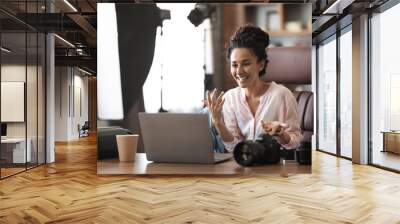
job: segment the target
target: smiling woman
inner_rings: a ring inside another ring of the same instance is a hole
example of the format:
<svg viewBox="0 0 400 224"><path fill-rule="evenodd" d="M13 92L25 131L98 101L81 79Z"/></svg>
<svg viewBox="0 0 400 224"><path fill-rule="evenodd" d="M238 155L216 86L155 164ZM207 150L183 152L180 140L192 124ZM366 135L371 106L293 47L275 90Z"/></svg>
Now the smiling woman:
<svg viewBox="0 0 400 224"><path fill-rule="evenodd" d="M265 72L268 60L267 59L266 49L269 44L269 35L258 27L247 25L239 28L231 38L227 52L227 56L230 63L231 74L239 87L230 90L225 94L222 92L218 94L216 90L207 96L207 100L214 124L221 136L227 150L232 151L235 146L242 140L254 140L261 134L265 132L271 135L277 135L278 142L284 147L290 149L297 148L302 138L297 110L296 100L290 90L285 87L274 82L264 82L260 78Z"/></svg>

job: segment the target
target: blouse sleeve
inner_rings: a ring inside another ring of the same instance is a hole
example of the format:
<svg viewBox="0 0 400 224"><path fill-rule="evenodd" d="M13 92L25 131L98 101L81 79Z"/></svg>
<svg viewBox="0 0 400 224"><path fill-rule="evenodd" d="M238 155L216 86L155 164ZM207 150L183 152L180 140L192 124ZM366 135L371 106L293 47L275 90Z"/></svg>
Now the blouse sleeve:
<svg viewBox="0 0 400 224"><path fill-rule="evenodd" d="M298 115L297 107L297 103L292 93L288 91L285 95L284 100L285 103L284 108L285 106L284 113L284 123L288 124L289 127L285 130L289 135L290 139L289 143L285 144L282 144L283 147L287 149L293 149L298 148L303 137L301 133L299 116Z"/></svg>
<svg viewBox="0 0 400 224"><path fill-rule="evenodd" d="M225 102L223 106L223 111L222 109L224 123L229 132L233 135L234 139L233 141L229 142L222 141L226 149L230 152L232 152L234 148L238 143L244 139L242 135L238 126L236 115L233 109L233 99L228 96L226 97L225 98Z"/></svg>

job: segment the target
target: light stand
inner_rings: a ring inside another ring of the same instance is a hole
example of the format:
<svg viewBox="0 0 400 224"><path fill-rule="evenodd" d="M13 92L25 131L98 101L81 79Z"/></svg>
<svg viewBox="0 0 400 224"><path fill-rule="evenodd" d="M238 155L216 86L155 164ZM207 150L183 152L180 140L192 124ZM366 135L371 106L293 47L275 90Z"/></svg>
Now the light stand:
<svg viewBox="0 0 400 224"><path fill-rule="evenodd" d="M161 82L160 91L160 107L158 111L160 113L162 113L169 112L163 108L163 57L161 57L160 70L160 78ZM160 41L161 43L162 41L163 33L162 26L159 28L161 29L160 36ZM164 47L162 43L162 48Z"/></svg>
<svg viewBox="0 0 400 224"><path fill-rule="evenodd" d="M205 19L209 18L211 20L214 12L216 11L216 7L214 5L206 3L197 3L192 11L191 9L191 11L187 17L190 22L196 27L203 23ZM207 45L206 41L207 39L207 28L204 28L203 47L203 57L204 65L203 63L204 79L204 88L205 90L209 90L213 88L212 81L212 74L207 74L207 69L206 65L207 63L206 59L207 49ZM210 31L212 28L212 21L211 21L210 22ZM206 91L204 91L204 99L206 96Z"/></svg>
<svg viewBox="0 0 400 224"><path fill-rule="evenodd" d="M207 28L204 28L203 45L203 59L204 65L203 63L204 79L204 98L205 100L207 96L206 95L207 90L211 90L213 86L212 85L212 74L208 74L207 71L207 60L206 56L207 52Z"/></svg>

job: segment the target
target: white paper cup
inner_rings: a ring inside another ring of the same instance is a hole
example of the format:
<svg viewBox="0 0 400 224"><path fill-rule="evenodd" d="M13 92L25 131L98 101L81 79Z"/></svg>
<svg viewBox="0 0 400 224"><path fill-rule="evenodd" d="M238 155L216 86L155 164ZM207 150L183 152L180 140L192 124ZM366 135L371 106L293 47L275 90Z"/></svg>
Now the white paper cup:
<svg viewBox="0 0 400 224"><path fill-rule="evenodd" d="M116 135L116 140L118 149L119 159L122 162L127 162L134 161L136 156L138 140L139 139L139 135Z"/></svg>

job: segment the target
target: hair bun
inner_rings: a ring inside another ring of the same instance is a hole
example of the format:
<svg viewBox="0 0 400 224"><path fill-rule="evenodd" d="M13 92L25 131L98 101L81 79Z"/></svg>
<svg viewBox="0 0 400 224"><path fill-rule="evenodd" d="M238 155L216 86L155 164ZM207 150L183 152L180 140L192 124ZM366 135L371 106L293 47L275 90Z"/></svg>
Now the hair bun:
<svg viewBox="0 0 400 224"><path fill-rule="evenodd" d="M264 31L260 28L255 26L250 25L246 25L241 27L236 31L231 40L231 42L237 41L239 40L245 42L251 42L264 45L266 49L267 46L268 48L269 42L269 35Z"/></svg>

